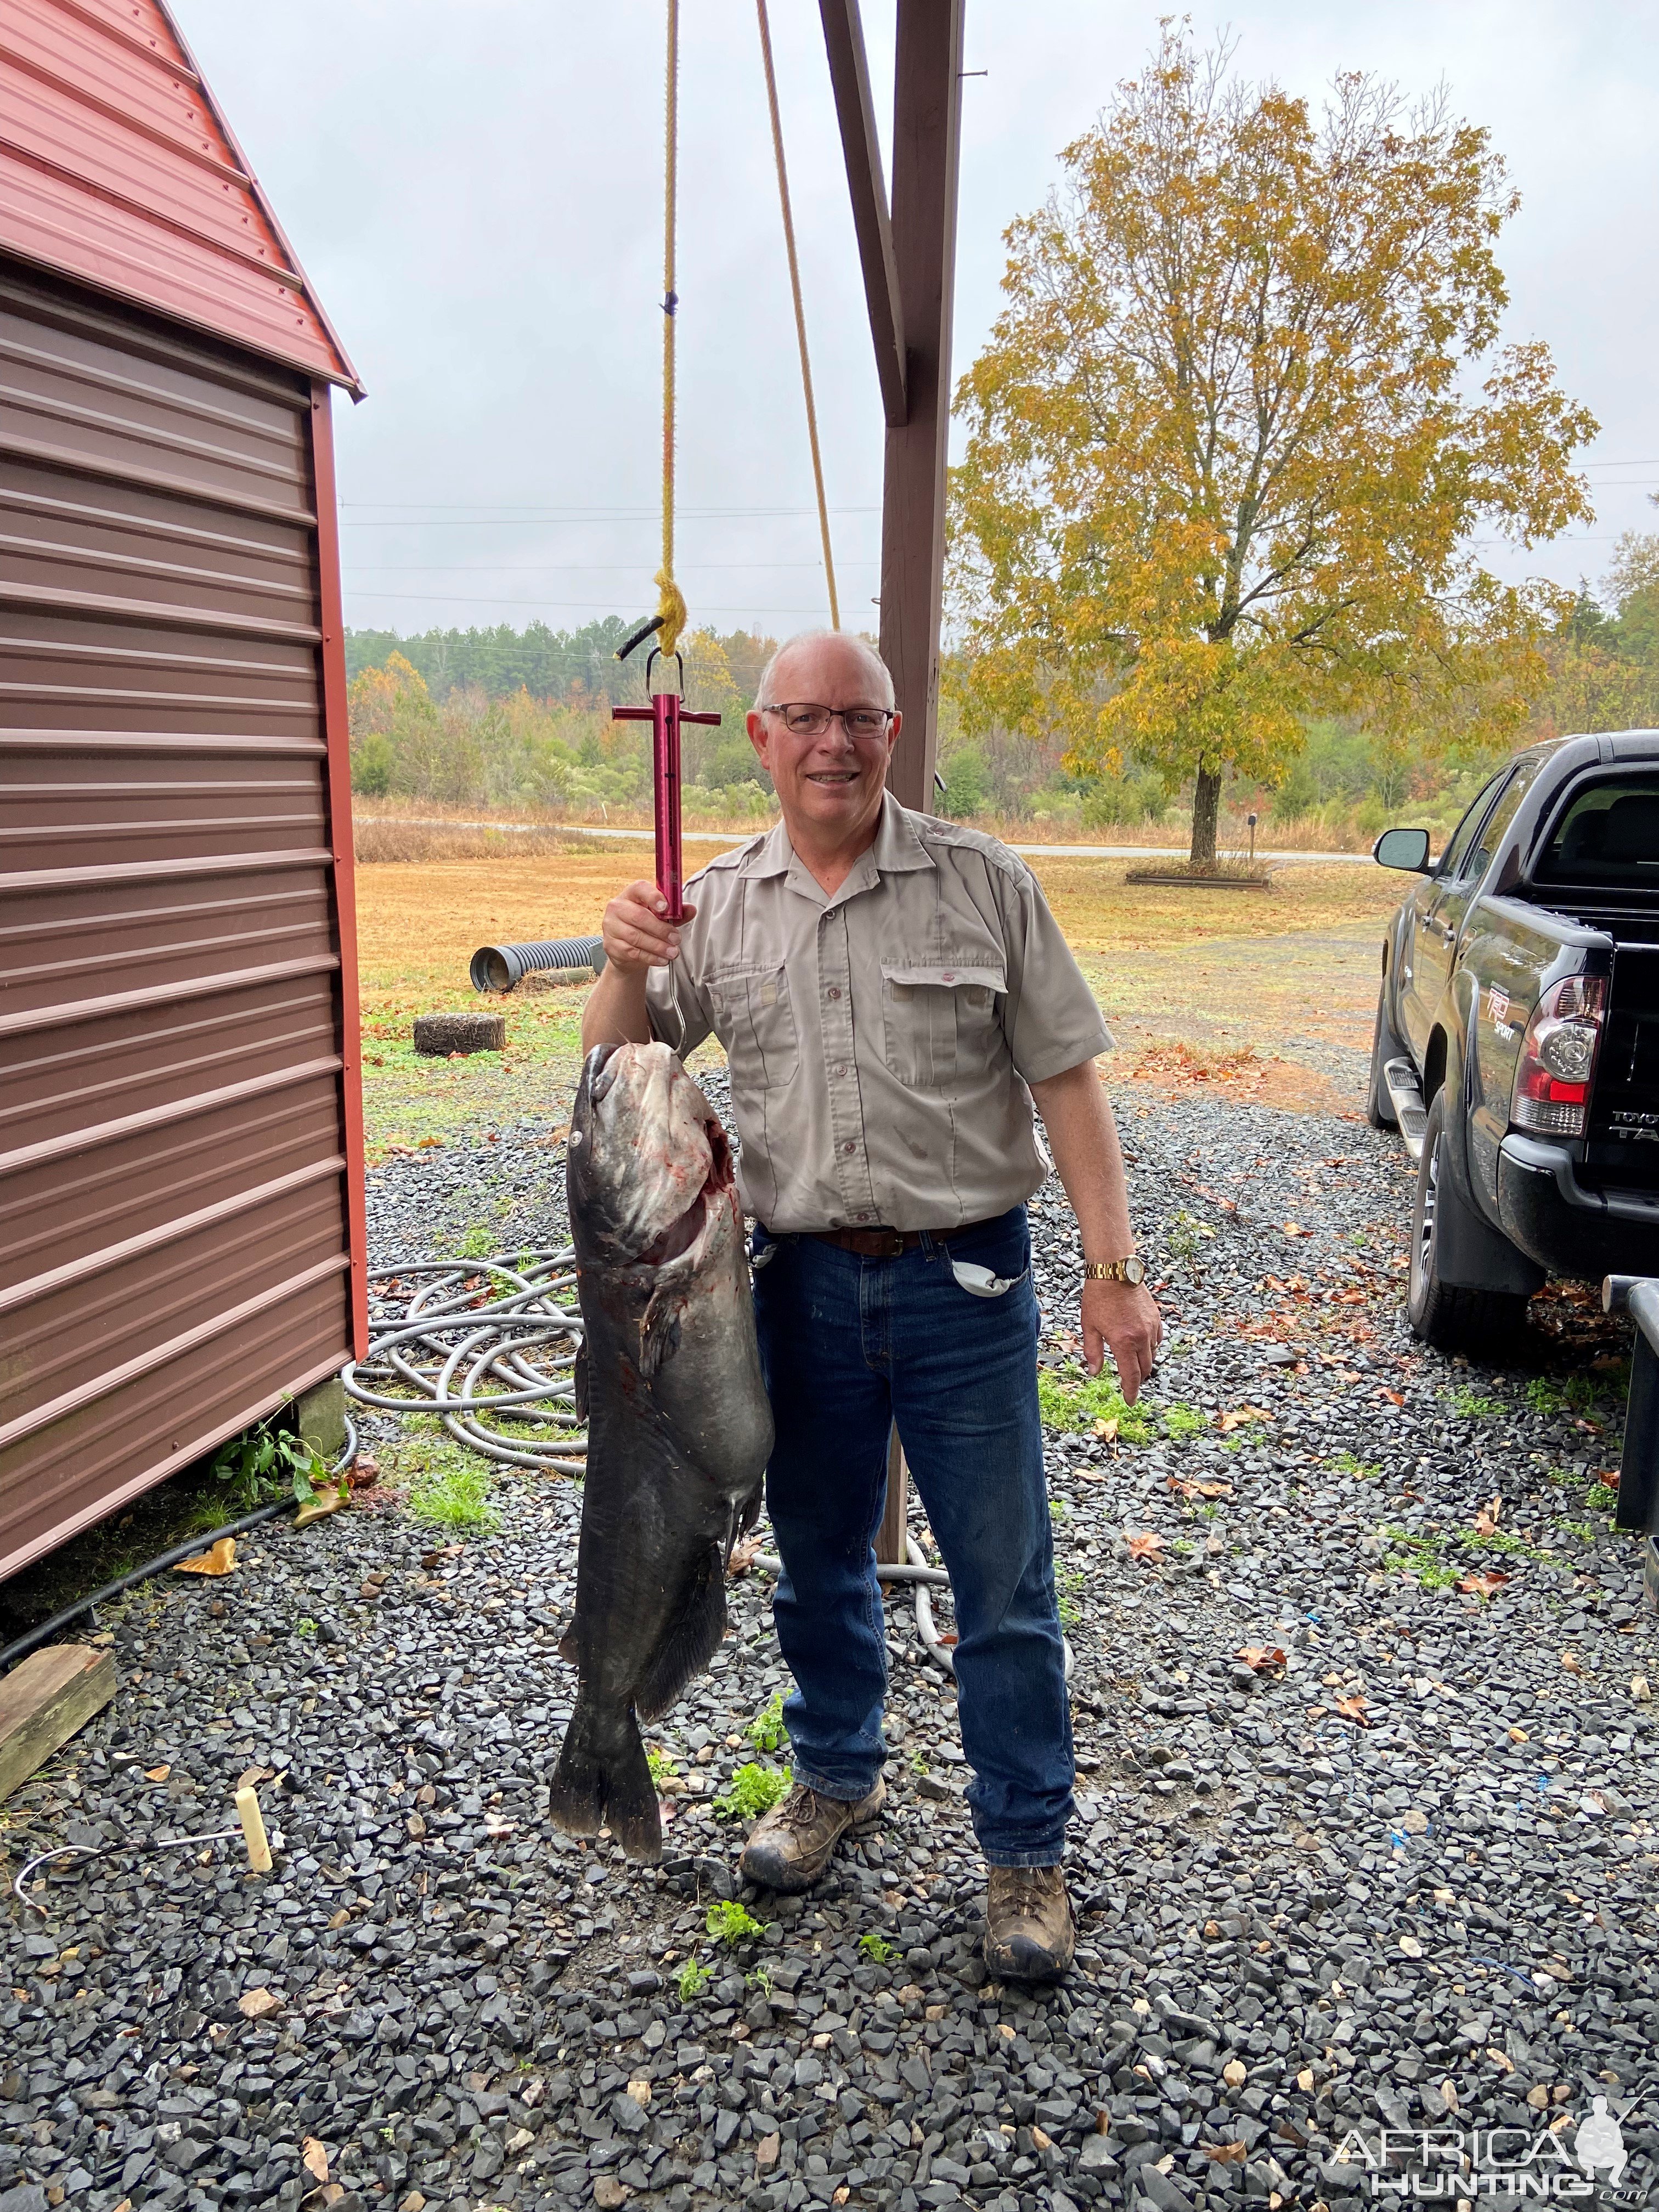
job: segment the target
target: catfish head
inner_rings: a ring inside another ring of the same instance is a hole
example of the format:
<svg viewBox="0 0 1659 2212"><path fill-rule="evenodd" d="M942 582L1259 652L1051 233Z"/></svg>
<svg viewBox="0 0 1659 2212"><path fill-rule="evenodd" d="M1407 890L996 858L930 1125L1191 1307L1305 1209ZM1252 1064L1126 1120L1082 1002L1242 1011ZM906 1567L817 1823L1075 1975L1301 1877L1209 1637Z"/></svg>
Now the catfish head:
<svg viewBox="0 0 1659 2212"><path fill-rule="evenodd" d="M599 1268L657 1269L691 1255L720 1214L731 1217L734 1178L729 1146L719 1118L667 1044L631 1042L596 1047L586 1057L573 1113L567 1169L572 1232L580 1262Z"/></svg>

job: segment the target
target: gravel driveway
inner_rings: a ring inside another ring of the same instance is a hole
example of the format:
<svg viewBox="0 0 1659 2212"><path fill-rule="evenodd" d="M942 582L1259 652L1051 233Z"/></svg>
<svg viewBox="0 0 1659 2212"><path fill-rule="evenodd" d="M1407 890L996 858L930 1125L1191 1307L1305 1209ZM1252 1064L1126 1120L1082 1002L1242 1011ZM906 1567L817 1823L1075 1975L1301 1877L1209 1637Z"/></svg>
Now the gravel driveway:
<svg viewBox="0 0 1659 2212"><path fill-rule="evenodd" d="M1384 2127L1410 2166L1440 2176L1432 2145L1575 2179L1574 2130L1597 2094L1624 2123L1626 2202L1658 2182L1652 1652L1634 1539L1613 1535L1591 1485L1616 1459L1620 1337L1563 1298L1502 1373L1427 1355L1402 1328L1399 1267L1409 1183L1393 1146L1352 1121L1118 1093L1143 1241L1162 1279L1172 1340L1150 1422L1067 1400L1066 1345L1053 1342L1051 1487L1081 1769L1069 1874L1084 1918L1078 1971L1058 1994L986 1985L975 1948L982 1882L965 1815L952 1689L921 1656L905 1600L892 1599L891 1814L807 1900L743 1899L764 1934L732 1945L709 1933L743 1832L713 1806L736 1765L775 1764L750 1731L782 1683L760 1574L733 1585L732 1638L653 1740L672 1765L665 1863L642 1871L548 1828L544 1783L573 1689L554 1644L568 1615L580 1492L566 1481L503 1477L497 1530L450 1549L392 1504L250 1540L230 1580L151 1584L104 1624L124 1684L119 1699L7 1808L8 1881L29 1848L217 1829L250 1768L283 1834L274 1877L248 1876L232 1845L95 1862L45 1886L43 1913L6 1901L0 2035L0 2207L424 2206L928 2207L1358 2203ZM383 1259L425 1251L485 1219L507 1249L559 1237L561 1158L544 1128L392 1163L371 1179L370 1230ZM1061 1331L1079 1271L1060 1206L1035 1208L1042 1291Z"/></svg>

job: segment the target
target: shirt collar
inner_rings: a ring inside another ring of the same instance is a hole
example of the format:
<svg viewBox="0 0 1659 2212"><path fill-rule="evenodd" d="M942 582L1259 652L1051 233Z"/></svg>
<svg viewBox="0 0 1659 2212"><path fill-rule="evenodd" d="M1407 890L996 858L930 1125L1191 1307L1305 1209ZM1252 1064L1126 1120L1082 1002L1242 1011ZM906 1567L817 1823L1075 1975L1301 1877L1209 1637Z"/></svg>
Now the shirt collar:
<svg viewBox="0 0 1659 2212"><path fill-rule="evenodd" d="M908 872L937 866L916 829L914 817L888 791L884 793L882 811L872 847L855 863L843 890L857 882L866 884L872 875ZM750 879L787 875L796 859L784 822L781 819L743 861L739 872Z"/></svg>

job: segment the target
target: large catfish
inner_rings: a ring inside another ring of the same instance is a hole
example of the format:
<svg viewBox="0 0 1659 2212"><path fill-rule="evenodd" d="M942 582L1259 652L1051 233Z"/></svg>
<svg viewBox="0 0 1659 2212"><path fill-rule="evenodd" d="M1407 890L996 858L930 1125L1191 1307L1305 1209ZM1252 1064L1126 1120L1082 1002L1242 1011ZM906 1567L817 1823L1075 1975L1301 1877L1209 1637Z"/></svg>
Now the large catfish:
<svg viewBox="0 0 1659 2212"><path fill-rule="evenodd" d="M708 1101L665 1043L598 1047L584 1066L568 1138L568 1188L585 1335L576 1381L590 1426L574 1624L560 1649L579 1666L579 1691L551 1788L550 1817L569 1833L591 1836L606 1824L632 1858L660 1854L659 1809L637 1722L659 1717L717 1648L726 1631L725 1572L735 1534L756 1518L774 1431L760 1370L742 1219L726 1133Z"/></svg>

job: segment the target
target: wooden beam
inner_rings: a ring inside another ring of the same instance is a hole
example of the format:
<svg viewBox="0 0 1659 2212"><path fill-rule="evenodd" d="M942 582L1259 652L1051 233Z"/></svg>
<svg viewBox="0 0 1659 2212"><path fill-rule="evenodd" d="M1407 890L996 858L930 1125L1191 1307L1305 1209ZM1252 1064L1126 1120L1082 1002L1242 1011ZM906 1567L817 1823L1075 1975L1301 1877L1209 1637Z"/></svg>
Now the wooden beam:
<svg viewBox="0 0 1659 2212"><path fill-rule="evenodd" d="M841 133L884 416L889 426L903 425L908 416L904 322L879 142L876 129L858 0L819 0L827 52Z"/></svg>
<svg viewBox="0 0 1659 2212"><path fill-rule="evenodd" d="M906 349L907 419L885 434L879 647L893 676L904 721L889 779L896 797L912 810L932 811L937 740L938 665L944 554L946 448L950 403L963 0L897 0L892 229Z"/></svg>
<svg viewBox="0 0 1659 2212"><path fill-rule="evenodd" d="M111 1653L74 1644L51 1645L28 1655L0 1680L0 1802L3 1801L116 1694L117 1678Z"/></svg>

